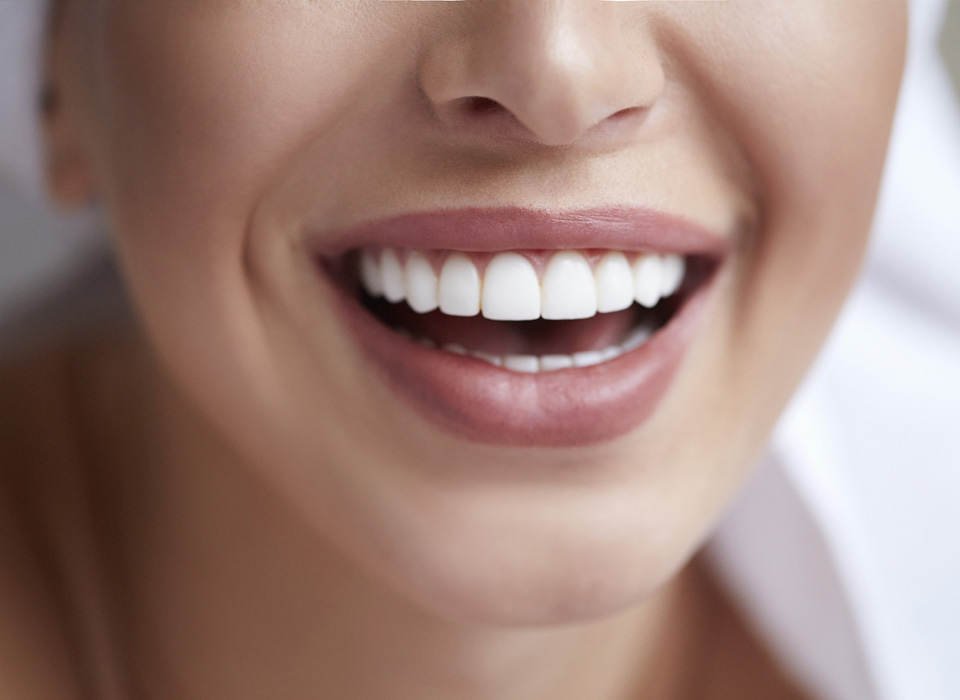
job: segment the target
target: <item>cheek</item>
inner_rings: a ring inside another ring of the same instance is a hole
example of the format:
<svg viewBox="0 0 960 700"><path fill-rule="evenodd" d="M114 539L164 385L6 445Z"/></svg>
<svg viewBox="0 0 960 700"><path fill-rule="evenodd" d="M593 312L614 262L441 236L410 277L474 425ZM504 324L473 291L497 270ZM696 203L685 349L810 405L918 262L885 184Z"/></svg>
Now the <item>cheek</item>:
<svg viewBox="0 0 960 700"><path fill-rule="evenodd" d="M766 303L787 313L807 310L788 319L797 329L807 318L831 317L846 291L862 255L870 226L903 64L906 24L904 3L888 2L850 2L776 7L752 4L724 20L739 28L704 46L726 58L721 65L701 53L701 66L720 65L703 78L719 116L746 154L762 216L757 232L745 241L743 287L739 294L741 324L751 315L771 315L755 307ZM695 40L688 48L692 56L699 50Z"/></svg>
<svg viewBox="0 0 960 700"><path fill-rule="evenodd" d="M743 237L733 266L725 274L708 335L714 340L697 348L689 364L707 369L678 388L663 414L677 420L660 427L662 435L677 436L697 425L698 439L680 447L668 441L660 446L691 478L709 466L713 473L700 498L699 511L714 514L717 506L736 487L823 342L854 279L866 246L898 91L905 47L905 7L899 2L848 2L811 5L759 4L697 3L695 10L671 3L664 36L679 58L672 68L701 104L710 105L713 123L742 153L760 215ZM698 407L696 416L685 407Z"/></svg>
<svg viewBox="0 0 960 700"><path fill-rule="evenodd" d="M355 28L337 32L330 29L357 20L344 4L318 18L318 10L281 3L253 11L244 3L144 3L137 0L118 0L110 4L101 24L100 51L94 58L95 79L85 125L95 142L95 170L116 238L116 249L137 305L160 351L194 365L194 377L244 352L252 358L259 342L257 314L246 263L251 225L260 199L312 135L352 110L358 85L372 58L346 37L364 36L376 43L376 33Z"/></svg>
<svg viewBox="0 0 960 700"><path fill-rule="evenodd" d="M769 392L785 396L820 346L859 268L870 228L898 91L905 47L903 4L892 2L828 4L819 18L830 30L799 25L776 54L786 62L768 61L760 83L772 86L763 92L747 82L738 97L742 105L755 105L751 115L741 114L741 124L756 130L754 140L744 139L751 149L764 216L751 247L744 256L745 269L731 328L753 329L734 341L744 348L756 348L753 354L764 360L742 369L770 385ZM798 38L817 37L814 42Z"/></svg>
<svg viewBox="0 0 960 700"><path fill-rule="evenodd" d="M313 15L283 3L283 23L269 7L258 12L213 0L208 4L117 2L105 23L96 114L91 115L98 144L98 173L116 230L121 232L120 248L128 263L145 266L146 277L167 276L174 264L207 271L193 279L177 279L175 284L209 284L211 275L239 274L246 234L260 196L313 134L349 113L365 67L355 43L339 39ZM347 22L347 17L323 17L328 22Z"/></svg>

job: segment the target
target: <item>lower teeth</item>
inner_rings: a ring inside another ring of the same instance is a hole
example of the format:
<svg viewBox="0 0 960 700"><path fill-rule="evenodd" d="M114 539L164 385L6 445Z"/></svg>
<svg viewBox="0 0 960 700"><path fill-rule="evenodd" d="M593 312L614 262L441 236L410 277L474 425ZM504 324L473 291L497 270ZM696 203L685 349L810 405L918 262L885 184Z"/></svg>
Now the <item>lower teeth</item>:
<svg viewBox="0 0 960 700"><path fill-rule="evenodd" d="M459 344L451 343L443 345L438 349L457 355L470 356L506 370L522 373L534 373L555 371L571 368L581 368L597 365L614 359L645 344L653 334L654 330L651 325L642 325L634 330L623 342L601 350L580 352L569 355L556 354L542 355L497 355L481 351L471 351ZM402 334L429 348L436 348L437 344L428 338L414 337L408 332L400 330Z"/></svg>

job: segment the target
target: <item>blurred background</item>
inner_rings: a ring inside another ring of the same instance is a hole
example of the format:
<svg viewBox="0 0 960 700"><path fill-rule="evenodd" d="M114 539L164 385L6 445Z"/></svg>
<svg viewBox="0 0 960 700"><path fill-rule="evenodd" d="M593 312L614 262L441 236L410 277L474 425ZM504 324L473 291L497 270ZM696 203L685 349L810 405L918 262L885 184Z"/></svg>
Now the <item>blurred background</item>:
<svg viewBox="0 0 960 700"><path fill-rule="evenodd" d="M960 2L953 0L949 6L943 34L941 38L941 49L950 67L954 81L954 85L958 87L958 94L960 94Z"/></svg>

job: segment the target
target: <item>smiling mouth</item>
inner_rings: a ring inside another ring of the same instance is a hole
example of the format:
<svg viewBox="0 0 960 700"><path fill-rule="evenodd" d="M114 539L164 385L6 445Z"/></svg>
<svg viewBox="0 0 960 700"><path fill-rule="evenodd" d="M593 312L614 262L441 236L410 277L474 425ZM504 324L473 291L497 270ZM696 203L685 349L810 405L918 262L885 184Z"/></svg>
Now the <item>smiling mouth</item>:
<svg viewBox="0 0 960 700"><path fill-rule="evenodd" d="M693 338L711 283L725 256L727 240L690 223L660 214L635 209L555 215L523 209L426 212L375 222L329 238L315 251L318 268L334 287L341 318L364 353L399 396L442 427L476 442L529 446L567 446L593 444L627 433L651 415L668 389Z"/></svg>
<svg viewBox="0 0 960 700"><path fill-rule="evenodd" d="M365 247L344 255L336 276L371 314L392 330L430 349L474 358L510 372L535 373L589 367L609 362L646 344L661 329L667 325L688 298L708 279L714 266L707 256L595 249L581 250L514 251L494 253Z"/></svg>

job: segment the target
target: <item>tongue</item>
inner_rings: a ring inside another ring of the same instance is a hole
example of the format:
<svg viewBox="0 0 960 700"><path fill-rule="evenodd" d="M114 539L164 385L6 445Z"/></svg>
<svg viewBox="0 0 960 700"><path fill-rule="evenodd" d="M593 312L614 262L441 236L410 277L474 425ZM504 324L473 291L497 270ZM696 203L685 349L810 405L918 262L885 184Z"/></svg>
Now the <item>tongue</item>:
<svg viewBox="0 0 960 700"><path fill-rule="evenodd" d="M391 304L382 301L371 303L371 310L392 327L406 329L415 336L429 339L440 345L456 343L471 351L481 351L495 355L522 354L536 355L569 354L591 350L601 350L620 343L637 324L637 312L633 308L618 312L601 314L587 319L563 321L538 320L517 322L493 321L480 317L453 317L437 311L426 314L416 314L405 303Z"/></svg>

